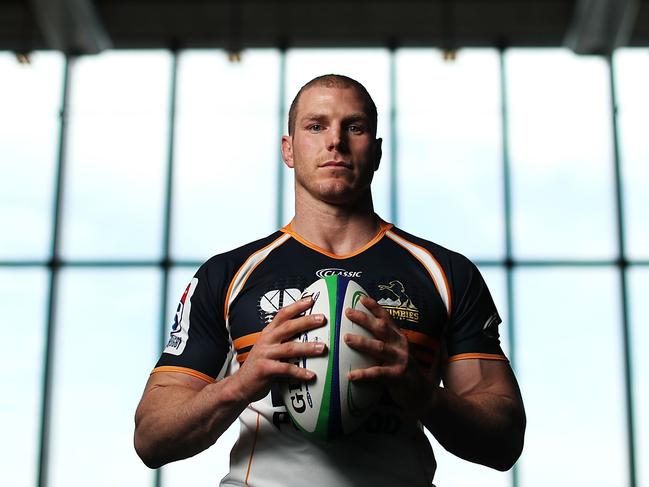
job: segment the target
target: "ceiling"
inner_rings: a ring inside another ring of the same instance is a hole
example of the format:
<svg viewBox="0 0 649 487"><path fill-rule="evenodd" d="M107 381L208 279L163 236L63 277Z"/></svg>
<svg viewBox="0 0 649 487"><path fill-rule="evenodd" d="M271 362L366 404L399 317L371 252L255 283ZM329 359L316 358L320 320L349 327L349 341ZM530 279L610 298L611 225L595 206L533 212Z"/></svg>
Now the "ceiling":
<svg viewBox="0 0 649 487"><path fill-rule="evenodd" d="M378 46L433 46L450 49L474 46L568 46L580 54L607 53L619 45L649 46L649 0L367 0L314 2L299 0L3 0L0 4L0 50L23 52L39 49L56 49L70 53L95 53L108 48L155 48L218 47L236 50L249 47Z"/></svg>

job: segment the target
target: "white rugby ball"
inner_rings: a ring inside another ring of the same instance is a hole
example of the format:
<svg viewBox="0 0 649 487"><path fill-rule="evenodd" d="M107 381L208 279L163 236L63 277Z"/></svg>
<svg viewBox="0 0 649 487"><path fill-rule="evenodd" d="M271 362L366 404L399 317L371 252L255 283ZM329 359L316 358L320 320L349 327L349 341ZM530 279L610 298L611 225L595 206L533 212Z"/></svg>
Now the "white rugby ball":
<svg viewBox="0 0 649 487"><path fill-rule="evenodd" d="M375 360L350 348L343 340L344 334L349 333L371 337L370 332L349 320L344 311L348 308L356 309L371 314L360 302L360 297L367 294L360 285L346 277L338 276L327 276L315 282L304 290L302 297L313 296L314 304L306 314L324 314L327 324L302 334L295 339L302 342L318 341L326 344L328 353L317 357L304 357L290 361L296 365L315 372L316 378L311 381L288 379L281 384L284 403L296 426L306 434L317 439L327 440L348 434L359 428L368 417L379 398L382 389L375 382L351 382L346 378L349 371L376 365Z"/></svg>

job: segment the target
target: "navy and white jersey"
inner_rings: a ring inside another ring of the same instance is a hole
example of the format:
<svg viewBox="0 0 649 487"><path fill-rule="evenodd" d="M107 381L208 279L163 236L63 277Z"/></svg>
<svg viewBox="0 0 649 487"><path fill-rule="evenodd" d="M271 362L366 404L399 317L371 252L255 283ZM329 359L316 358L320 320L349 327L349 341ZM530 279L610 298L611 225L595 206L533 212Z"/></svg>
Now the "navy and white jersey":
<svg viewBox="0 0 649 487"><path fill-rule="evenodd" d="M305 288L323 276L337 274L353 279L387 310L408 339L412 354L421 366L436 374L446 362L471 358L507 360L499 344L498 325L501 321L487 287L477 268L465 257L433 243L408 234L383 221L379 233L364 247L348 255L335 255L308 242L287 226L267 237L210 259L200 267L183 294L175 316L169 340L153 372L168 371L187 373L211 383L237 372L262 330L282 307L298 300ZM309 439L293 426L276 385L265 398L249 405L240 417L240 436L231 453L230 472L221 482L221 486L324 486L396 486L431 486L436 466L434 455L420 423L406 418L386 393L361 430L343 438L324 443Z"/></svg>

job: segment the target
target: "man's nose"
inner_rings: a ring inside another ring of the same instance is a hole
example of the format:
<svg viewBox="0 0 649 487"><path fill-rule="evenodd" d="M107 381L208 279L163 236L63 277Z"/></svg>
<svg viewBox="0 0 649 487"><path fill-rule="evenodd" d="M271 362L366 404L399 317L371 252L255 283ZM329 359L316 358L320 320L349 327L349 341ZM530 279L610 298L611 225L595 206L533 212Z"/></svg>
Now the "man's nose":
<svg viewBox="0 0 649 487"><path fill-rule="evenodd" d="M331 127L329 132L328 147L329 150L337 150L341 152L346 152L347 148L347 143L346 134L342 127Z"/></svg>

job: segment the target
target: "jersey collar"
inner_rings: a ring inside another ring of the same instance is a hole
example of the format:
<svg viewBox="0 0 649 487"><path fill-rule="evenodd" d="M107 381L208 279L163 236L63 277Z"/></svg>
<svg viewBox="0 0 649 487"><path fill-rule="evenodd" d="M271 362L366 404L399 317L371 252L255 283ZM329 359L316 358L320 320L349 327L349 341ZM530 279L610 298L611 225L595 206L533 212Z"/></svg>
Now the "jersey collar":
<svg viewBox="0 0 649 487"><path fill-rule="evenodd" d="M346 259L362 253L370 248L383 238L386 232L393 227L393 223L386 222L379 217L380 228L377 234L365 245L349 254L338 255L322 248L317 245L310 242L295 232L292 227L292 221L284 227L279 230L287 234L288 234L300 243L317 252L335 259Z"/></svg>

